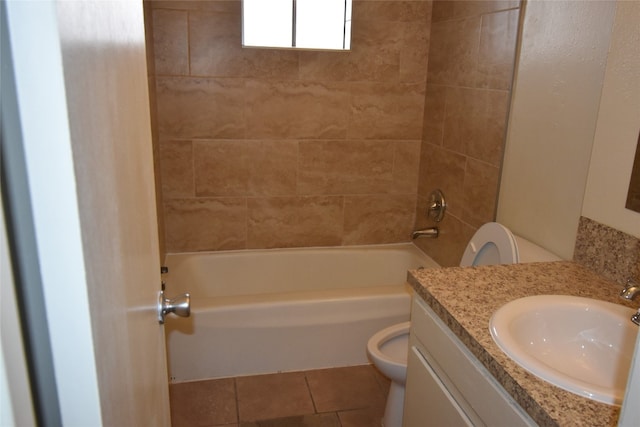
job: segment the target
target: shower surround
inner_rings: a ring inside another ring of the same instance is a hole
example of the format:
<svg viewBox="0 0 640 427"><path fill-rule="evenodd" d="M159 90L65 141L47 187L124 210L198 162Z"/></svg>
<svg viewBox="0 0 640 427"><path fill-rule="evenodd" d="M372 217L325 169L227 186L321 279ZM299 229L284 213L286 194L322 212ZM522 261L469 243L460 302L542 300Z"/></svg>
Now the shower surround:
<svg viewBox="0 0 640 427"><path fill-rule="evenodd" d="M150 80L155 87L156 141L160 161L166 252L314 246L331 246L406 242L423 213L424 198L417 188L448 187L451 213L461 220L466 232L472 233L479 224L493 219L493 209L475 210L481 197L496 200L495 158L501 158L501 143L496 153L493 146L489 162L477 154L488 150L477 137L469 142L477 147L445 145L422 136L440 116L433 108L432 76L427 90L427 62L449 73L441 56L450 47L447 25L461 27L452 37L475 37L464 44L462 55L475 74L503 76L504 46L513 46L508 66L512 66L515 41L510 24L517 21L517 2L455 2L354 0L352 50L348 52L245 49L241 47L241 1L146 1L153 70ZM467 83L433 80L442 89L450 89L446 103L464 132L501 139L506 112L510 82L498 92L491 77L479 93L457 88ZM459 189L460 163L447 170L432 162L444 152L443 161L463 156L463 175L476 186ZM455 252L460 246L445 236L438 250L445 254ZM454 109L480 94L479 102L472 102L473 114ZM478 215L467 219L458 213L465 204ZM430 38L441 38L435 55L429 55ZM438 179L432 179L435 170L444 170ZM486 120L497 125L486 128Z"/></svg>

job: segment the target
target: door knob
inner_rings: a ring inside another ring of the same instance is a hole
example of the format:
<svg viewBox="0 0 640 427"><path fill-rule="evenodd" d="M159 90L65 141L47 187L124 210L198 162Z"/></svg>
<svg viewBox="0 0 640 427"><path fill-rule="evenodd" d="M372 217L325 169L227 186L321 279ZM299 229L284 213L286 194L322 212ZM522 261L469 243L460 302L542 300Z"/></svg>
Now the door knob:
<svg viewBox="0 0 640 427"><path fill-rule="evenodd" d="M190 293L185 293L170 299L164 296L164 291L160 291L158 301L158 320L160 324L164 324L166 314L173 313L181 317L190 317Z"/></svg>

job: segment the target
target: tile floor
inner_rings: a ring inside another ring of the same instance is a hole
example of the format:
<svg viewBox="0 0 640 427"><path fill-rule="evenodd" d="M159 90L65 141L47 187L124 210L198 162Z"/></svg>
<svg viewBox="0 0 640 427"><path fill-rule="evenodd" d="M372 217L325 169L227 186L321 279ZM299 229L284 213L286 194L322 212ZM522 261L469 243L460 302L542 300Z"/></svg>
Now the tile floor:
<svg viewBox="0 0 640 427"><path fill-rule="evenodd" d="M173 384L170 385L172 427L380 427L380 420L383 414L389 381L370 365L359 366L221 379Z"/></svg>

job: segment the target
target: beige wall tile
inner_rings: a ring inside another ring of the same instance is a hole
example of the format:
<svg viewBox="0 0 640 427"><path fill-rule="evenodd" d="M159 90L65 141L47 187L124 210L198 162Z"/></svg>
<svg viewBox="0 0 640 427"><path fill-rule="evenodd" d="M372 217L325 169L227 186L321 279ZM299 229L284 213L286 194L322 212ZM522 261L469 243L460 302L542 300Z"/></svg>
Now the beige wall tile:
<svg viewBox="0 0 640 427"><path fill-rule="evenodd" d="M393 182L392 193L415 194L418 188L418 184L420 161L421 143L418 139L414 141L395 141L395 148L393 174Z"/></svg>
<svg viewBox="0 0 640 427"><path fill-rule="evenodd" d="M424 83L426 80L426 74L428 61L430 30L421 20L417 22L407 22L403 24L403 34L400 52L399 77L401 82L413 82Z"/></svg>
<svg viewBox="0 0 640 427"><path fill-rule="evenodd" d="M248 151L247 155L249 167L248 194L253 196L280 195L292 195L296 193L298 170L298 141L247 141Z"/></svg>
<svg viewBox="0 0 640 427"><path fill-rule="evenodd" d="M187 12L178 10L165 10L161 9L152 11L153 23L153 51L155 59L155 72L159 75L189 75L188 50Z"/></svg>
<svg viewBox="0 0 640 427"><path fill-rule="evenodd" d="M234 79L192 78L158 77L156 87L158 110L158 130L161 138L244 138L244 84L242 80Z"/></svg>
<svg viewBox="0 0 640 427"><path fill-rule="evenodd" d="M398 76L400 60L400 50L403 39L403 26L401 22L384 19L369 18L356 20L355 16L352 31L352 49L348 72L351 81L398 81Z"/></svg>
<svg viewBox="0 0 640 427"><path fill-rule="evenodd" d="M164 204L167 252L173 252L244 249L246 240L246 200L242 198L215 198L213 199L182 199L166 200Z"/></svg>
<svg viewBox="0 0 640 427"><path fill-rule="evenodd" d="M516 0L484 0L480 1L476 0L456 0L454 3L454 18L462 18L484 14L489 14L498 11L518 7L520 1Z"/></svg>
<svg viewBox="0 0 640 427"><path fill-rule="evenodd" d="M346 134L348 114L348 88L344 83L279 81L248 80L246 84L247 98L245 109L246 129L247 137L259 139L276 138L290 139L299 138L324 138L328 139L339 138L344 138Z"/></svg>
<svg viewBox="0 0 640 427"><path fill-rule="evenodd" d="M196 195L201 197L212 196L246 196L248 192L248 173L249 165L247 161L247 147L245 142L241 140L208 140L208 141L194 141L194 160Z"/></svg>
<svg viewBox="0 0 640 427"><path fill-rule="evenodd" d="M508 90L511 86L514 63L514 56L518 26L519 9L515 9L482 16L482 23L476 81L476 87Z"/></svg>
<svg viewBox="0 0 640 427"><path fill-rule="evenodd" d="M458 216L462 216L463 196L463 189L465 177L466 156L451 151L431 144L426 143L422 146L420 177L419 195L426 198L434 189L441 189L444 193L447 204L447 214L451 213Z"/></svg>
<svg viewBox="0 0 640 427"><path fill-rule="evenodd" d="M299 54L299 77L304 80L321 81L347 81L351 79L350 69L352 62L353 53L340 51L332 52L310 51L301 51Z"/></svg>
<svg viewBox="0 0 640 427"><path fill-rule="evenodd" d="M415 217L415 209L416 199L415 195L365 195L361 196L346 196L344 212L344 234L343 245L375 244L409 241Z"/></svg>
<svg viewBox="0 0 640 427"><path fill-rule="evenodd" d="M240 3L233 3L234 8L220 12L196 11L189 12L189 54L191 66L192 75L205 76L243 77L244 61L242 51L241 12Z"/></svg>
<svg viewBox="0 0 640 427"><path fill-rule="evenodd" d="M196 191L197 196L239 196L284 195L294 194L296 190L297 141L252 141L230 140L194 141L194 156Z"/></svg>
<svg viewBox="0 0 640 427"><path fill-rule="evenodd" d="M193 155L191 141L162 141L160 144L160 150L162 194L165 199L193 197L195 195L194 184Z"/></svg>
<svg viewBox="0 0 640 427"><path fill-rule="evenodd" d="M248 199L247 248L256 248L299 247L312 246L331 246L340 245L342 234L343 200L341 196L303 196L295 197L255 198Z"/></svg>
<svg viewBox="0 0 640 427"><path fill-rule="evenodd" d="M231 2L223 12L205 10L189 12L189 30L191 70L192 75L223 77L244 77L294 79L298 78L298 52L294 51L266 49L242 48L242 27L240 2Z"/></svg>
<svg viewBox="0 0 640 427"><path fill-rule="evenodd" d="M447 88L439 85L427 84L425 100L423 123L423 140L431 144L442 145L443 141L445 113L446 104Z"/></svg>
<svg viewBox="0 0 640 427"><path fill-rule="evenodd" d="M520 0L437 0L433 2L433 22L439 22L454 19L458 19L490 13L502 10L510 9L519 7Z"/></svg>
<svg viewBox="0 0 640 427"><path fill-rule="evenodd" d="M426 76L426 70L431 3L424 1L354 1L353 11L352 50L348 52L300 52L300 77L304 79L317 79L339 81L414 82L424 83Z"/></svg>
<svg viewBox="0 0 640 427"><path fill-rule="evenodd" d="M510 97L508 92L478 89L456 88L449 88L447 96L443 143L444 147L483 161L499 166L502 159L508 105Z"/></svg>
<svg viewBox="0 0 640 427"><path fill-rule="evenodd" d="M298 194L351 194L374 193L396 193L413 194L417 189L417 181L420 153L420 141L404 141L350 140L348 141L304 141L300 143L300 152L298 186Z"/></svg>
<svg viewBox="0 0 640 427"><path fill-rule="evenodd" d="M430 24L432 17L433 0L425 0L423 1L405 1L400 3L401 9L400 20L405 22L418 21L425 23Z"/></svg>
<svg viewBox="0 0 640 427"><path fill-rule="evenodd" d="M454 18L454 0L434 0L432 8L432 23L440 22Z"/></svg>
<svg viewBox="0 0 640 427"><path fill-rule="evenodd" d="M391 190L393 181L395 145L394 141L304 141L300 143L298 190L299 194L342 194L385 193Z"/></svg>
<svg viewBox="0 0 640 427"><path fill-rule="evenodd" d="M154 9L166 9L189 10L198 10L215 11L223 13L227 12L231 8L235 6L235 4L240 4L242 0L213 0L209 1L205 0L150 0L151 4Z"/></svg>
<svg viewBox="0 0 640 427"><path fill-rule="evenodd" d="M404 1L382 1L375 0L371 1L365 0L354 0L352 8L352 18L354 22L358 22L369 19L376 19L392 21L397 21L401 19L402 8Z"/></svg>
<svg viewBox="0 0 640 427"><path fill-rule="evenodd" d="M428 79L430 84L437 84L463 86L472 86L475 81L475 74L480 37L481 16L461 20L440 22L432 24L431 40L428 63L429 63Z"/></svg>
<svg viewBox="0 0 640 427"><path fill-rule="evenodd" d="M288 50L272 50L256 48L243 48L242 52L244 63L243 75L250 78L294 80L298 79L299 75L299 52Z"/></svg>
<svg viewBox="0 0 640 427"><path fill-rule="evenodd" d="M420 139L422 127L421 119L423 115L425 84L357 83L353 83L351 93L351 109L349 117L349 138L354 139Z"/></svg>
<svg viewBox="0 0 640 427"><path fill-rule="evenodd" d="M497 199L497 191L499 180L499 168L470 158L468 158L467 163L464 186L463 211L462 219L469 224L478 227L487 222L495 220L495 211Z"/></svg>

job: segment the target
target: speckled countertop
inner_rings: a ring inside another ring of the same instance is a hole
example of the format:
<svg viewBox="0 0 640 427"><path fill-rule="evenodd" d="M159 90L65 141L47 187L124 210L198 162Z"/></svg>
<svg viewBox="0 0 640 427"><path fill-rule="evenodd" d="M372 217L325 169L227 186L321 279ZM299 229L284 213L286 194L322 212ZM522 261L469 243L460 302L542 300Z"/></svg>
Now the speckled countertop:
<svg viewBox="0 0 640 427"><path fill-rule="evenodd" d="M417 294L425 301L538 424L542 426L616 426L621 408L592 401L556 387L527 372L502 352L492 339L489 330L489 323L492 313L507 302L527 296L549 294L583 296L622 304L637 309L637 302L626 302L618 296L621 286L599 276L578 264L568 261L490 266L466 268L459 267L435 269L411 270L408 275L408 281Z"/></svg>

